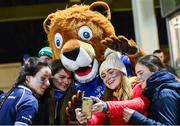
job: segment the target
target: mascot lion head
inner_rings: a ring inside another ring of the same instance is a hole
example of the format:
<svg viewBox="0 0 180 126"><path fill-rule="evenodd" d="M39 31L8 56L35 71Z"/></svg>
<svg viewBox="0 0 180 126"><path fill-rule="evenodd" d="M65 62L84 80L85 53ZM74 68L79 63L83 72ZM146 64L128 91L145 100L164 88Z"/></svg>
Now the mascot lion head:
<svg viewBox="0 0 180 126"><path fill-rule="evenodd" d="M113 26L110 21L111 16L109 6L105 2L99 1L93 3L90 5L75 5L69 8L63 10L59 10L54 13L50 14L45 20L43 24L45 32L47 33L48 37L49 44L52 49L53 53L53 59L58 59L60 58L64 66L69 70L74 72L75 78L78 81L82 83L86 83L94 79L97 74L99 65L104 59L104 53L107 47L107 45L111 47L112 43L117 42L113 40L119 40L126 45L128 45L128 41L124 36L119 39L115 36L115 31ZM121 47L127 52L129 47L124 46L120 43ZM119 49L118 49L118 51L124 51ZM133 44L129 44L130 46Z"/></svg>

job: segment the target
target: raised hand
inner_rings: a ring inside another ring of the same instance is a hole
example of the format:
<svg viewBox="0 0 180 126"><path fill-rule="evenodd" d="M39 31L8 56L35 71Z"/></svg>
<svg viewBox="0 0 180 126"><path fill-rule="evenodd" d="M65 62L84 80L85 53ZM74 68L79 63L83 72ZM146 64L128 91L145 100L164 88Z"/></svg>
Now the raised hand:
<svg viewBox="0 0 180 126"><path fill-rule="evenodd" d="M68 106L66 108L66 112L67 116L71 119L69 120L72 120L72 118L75 118L71 116L74 116L74 113L78 103L79 104L80 104L83 96L84 96L84 92L81 92L79 89L76 94L72 96L71 101L68 101Z"/></svg>
<svg viewBox="0 0 180 126"><path fill-rule="evenodd" d="M129 121L131 117L134 112L134 110L133 109L125 108L123 112L123 118L125 122L128 122Z"/></svg>
<svg viewBox="0 0 180 126"><path fill-rule="evenodd" d="M91 110L93 112L107 112L108 110L106 102L105 102L101 100L97 97L91 96L91 97L95 102L96 100L96 103L92 105Z"/></svg>
<svg viewBox="0 0 180 126"><path fill-rule="evenodd" d="M88 120L87 116L88 117L89 116L85 113L82 113L81 108L77 108L75 109L76 117L76 118L80 124L86 124Z"/></svg>
<svg viewBox="0 0 180 126"><path fill-rule="evenodd" d="M128 40L126 37L122 36L115 36L111 35L113 36L108 37L101 41L101 43L108 47L109 48L113 50L128 54L129 55L133 55L137 53L138 51L138 47L136 43L132 40Z"/></svg>

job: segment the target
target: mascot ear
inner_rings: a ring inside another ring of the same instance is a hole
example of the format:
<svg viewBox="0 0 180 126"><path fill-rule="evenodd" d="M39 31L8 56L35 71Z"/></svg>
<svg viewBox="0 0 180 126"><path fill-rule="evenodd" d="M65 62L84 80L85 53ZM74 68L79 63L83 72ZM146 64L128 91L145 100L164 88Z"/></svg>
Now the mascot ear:
<svg viewBox="0 0 180 126"><path fill-rule="evenodd" d="M100 13L106 17L109 19L107 20L111 20L111 16L110 9L108 4L102 1L97 1L99 2L95 2L90 5L90 10L99 12Z"/></svg>
<svg viewBox="0 0 180 126"><path fill-rule="evenodd" d="M45 19L43 23L43 27L46 33L48 34L49 32L49 27L51 23L51 19L54 17L54 13L51 14L50 13L46 19Z"/></svg>

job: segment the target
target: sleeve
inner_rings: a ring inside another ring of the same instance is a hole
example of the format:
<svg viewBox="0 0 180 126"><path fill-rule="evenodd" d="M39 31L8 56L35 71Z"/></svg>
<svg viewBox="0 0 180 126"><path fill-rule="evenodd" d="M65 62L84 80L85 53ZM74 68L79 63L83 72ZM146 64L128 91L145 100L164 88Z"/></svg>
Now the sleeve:
<svg viewBox="0 0 180 126"><path fill-rule="evenodd" d="M129 124L135 124L152 125L173 125L178 124L179 113L178 110L177 102L173 96L172 95L168 96L166 95L166 97L163 97L158 100L156 104L157 114L157 119L159 120L155 120L148 118L141 114L137 112L134 113L130 119ZM167 92L165 93L167 94ZM160 95L159 97L161 97Z"/></svg>
<svg viewBox="0 0 180 126"><path fill-rule="evenodd" d="M34 118L38 111L38 102L34 97L28 98L26 97L17 104L17 113L16 118L15 125L28 125L32 124L32 122Z"/></svg>
<svg viewBox="0 0 180 126"><path fill-rule="evenodd" d="M101 112L97 112L99 113L95 113L93 114L91 119L89 119L87 125L101 125L106 124L106 117L107 117L105 113Z"/></svg>
<svg viewBox="0 0 180 126"><path fill-rule="evenodd" d="M156 121L146 117L140 113L136 111L135 111L129 121L128 124L133 125L163 125L161 123L157 122Z"/></svg>
<svg viewBox="0 0 180 126"><path fill-rule="evenodd" d="M107 102L108 106L109 110L108 108L110 116L113 116L119 118L123 118L123 109L127 107L132 109L136 110L141 113L145 113L146 112L148 107L149 107L149 100L145 97L142 95L140 96L135 98L131 100L117 101L109 101Z"/></svg>

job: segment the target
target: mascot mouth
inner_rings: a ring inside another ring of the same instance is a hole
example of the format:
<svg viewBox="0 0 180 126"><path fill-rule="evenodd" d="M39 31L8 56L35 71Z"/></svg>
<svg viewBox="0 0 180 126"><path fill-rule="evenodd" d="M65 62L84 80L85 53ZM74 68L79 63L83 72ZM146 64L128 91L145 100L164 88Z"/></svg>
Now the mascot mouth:
<svg viewBox="0 0 180 126"><path fill-rule="evenodd" d="M89 74L92 70L93 66L93 61L89 66L84 67L80 67L74 72L79 76L85 76Z"/></svg>

